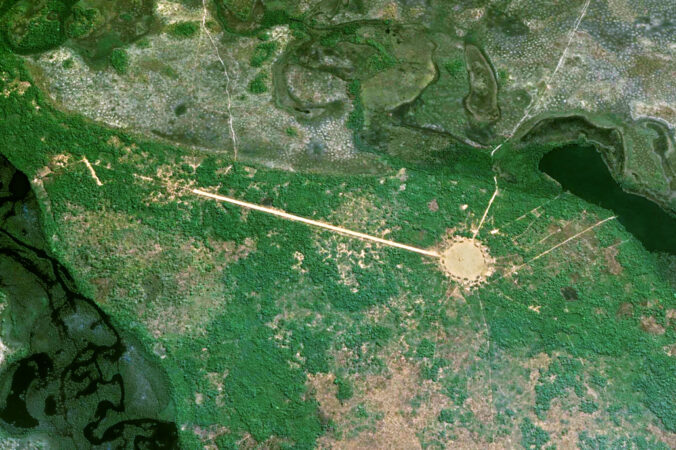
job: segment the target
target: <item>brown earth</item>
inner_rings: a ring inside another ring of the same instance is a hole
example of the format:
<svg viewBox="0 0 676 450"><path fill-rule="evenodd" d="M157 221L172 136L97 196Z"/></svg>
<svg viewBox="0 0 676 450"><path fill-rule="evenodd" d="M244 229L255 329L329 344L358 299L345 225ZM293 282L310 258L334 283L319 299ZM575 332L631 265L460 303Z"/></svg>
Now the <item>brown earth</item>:
<svg viewBox="0 0 676 450"><path fill-rule="evenodd" d="M486 248L478 241L467 238L455 237L448 247L441 252L441 263L446 273L456 281L466 286L474 285L485 281L493 272L493 262Z"/></svg>

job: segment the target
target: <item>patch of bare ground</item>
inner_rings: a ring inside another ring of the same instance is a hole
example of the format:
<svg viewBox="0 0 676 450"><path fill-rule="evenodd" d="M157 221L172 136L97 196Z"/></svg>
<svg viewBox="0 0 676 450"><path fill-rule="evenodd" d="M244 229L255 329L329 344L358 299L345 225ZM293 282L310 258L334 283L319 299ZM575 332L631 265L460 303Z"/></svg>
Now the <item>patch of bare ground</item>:
<svg viewBox="0 0 676 450"><path fill-rule="evenodd" d="M582 413L575 408L563 407L559 399L553 399L545 419L541 420L531 412L529 416L533 423L550 433L550 443L556 445L556 448L569 449L577 448L578 436L580 432L598 429L599 423L600 410L590 414ZM550 356L543 352L522 362L522 366L529 371L529 375L523 386L524 397L516 401L525 405L535 405L535 388L539 381L541 370L546 370L555 356ZM587 386L587 392L594 400L598 399L598 394ZM526 407L532 411L532 407Z"/></svg>
<svg viewBox="0 0 676 450"><path fill-rule="evenodd" d="M669 309L665 311L666 325L668 326L672 326L676 327L676 309Z"/></svg>
<svg viewBox="0 0 676 450"><path fill-rule="evenodd" d="M603 249L603 252L608 270L612 275L617 275L622 274L623 268L617 260L616 258L619 252L618 246L612 246Z"/></svg>
<svg viewBox="0 0 676 450"><path fill-rule="evenodd" d="M320 448L362 449L366 448L383 449L409 449L422 448L417 435L427 428L441 426L436 419L442 409L448 405L450 401L441 391L440 384L420 378L420 367L403 357L393 357L387 361L387 371L385 375L367 375L353 380L355 396L349 400L342 402L336 398L337 387L334 383L335 378L334 374L319 374L309 376L309 384L319 404L321 414L334 423L344 438L334 432L320 438L319 444ZM377 419L373 428L368 427L362 431L357 428L350 413L362 403L366 410L374 412ZM425 397L431 399L426 407L414 408L413 403L416 397Z"/></svg>
<svg viewBox="0 0 676 450"><path fill-rule="evenodd" d="M230 434L231 432L228 428L215 424L209 426L201 427L196 425L192 428L194 433L202 443L202 450L220 450L220 447L216 444L216 440L221 436ZM245 450L252 449L262 450L263 449L273 449L290 448L293 443L285 439L273 436L262 442L257 442L251 434L246 433L236 442L237 448Z"/></svg>
<svg viewBox="0 0 676 450"><path fill-rule="evenodd" d="M175 306L171 305L158 308L151 308L139 307L139 313L143 322L152 335L156 338L170 334L198 334L203 332L203 326L211 317L207 312L217 306L219 302L222 302L223 294L214 293L210 295L190 296L187 302L179 306Z"/></svg>
<svg viewBox="0 0 676 450"><path fill-rule="evenodd" d="M225 427L217 425L213 425L205 427L201 427L196 424L193 428L193 432L199 439L202 442L204 450L219 450L215 442L218 437L225 434L229 434L229 430Z"/></svg>
<svg viewBox="0 0 676 450"><path fill-rule="evenodd" d="M293 442L285 439L274 436L272 436L263 442L258 442L250 433L245 433L244 436L235 443L237 449L250 450L274 450L293 447ZM214 446L212 447L204 447L208 450L220 450L219 447Z"/></svg>
<svg viewBox="0 0 676 450"><path fill-rule="evenodd" d="M540 427L549 433L550 437L548 444L552 444L561 449L573 449L578 448L579 434L585 431L598 430L599 426L600 410L590 414L581 412L574 408L562 407L560 399L556 399L551 402L550 410L548 411L546 420L540 420L533 416L533 423ZM604 434L608 432L608 428L603 429ZM613 430L617 432L621 432L621 430Z"/></svg>
<svg viewBox="0 0 676 450"><path fill-rule="evenodd" d="M642 316L640 320L640 326L642 330L650 334L661 335L665 333L665 328L658 324L655 318L651 316Z"/></svg>
<svg viewBox="0 0 676 450"><path fill-rule="evenodd" d="M250 237L246 237L241 244L239 244L233 241L222 241L213 239L209 236L208 240L209 246L215 251L224 255L228 261L235 262L248 257L248 255L256 250L256 241Z"/></svg>
<svg viewBox="0 0 676 450"><path fill-rule="evenodd" d="M4 87L2 93L3 98L8 98L12 94L16 94L22 97L31 85L29 82L24 81L14 78L16 79L9 80L10 75L6 72L2 72L0 75L0 80L3 82L7 82Z"/></svg>
<svg viewBox="0 0 676 450"><path fill-rule="evenodd" d="M676 433L669 432L662 429L658 427L653 424L648 424L647 428L650 433L654 436L660 441L666 444L670 449L676 449Z"/></svg>
<svg viewBox="0 0 676 450"><path fill-rule="evenodd" d="M89 280L89 281L95 288L95 299L97 303L102 303L106 302L112 290L113 284L113 279L106 277L96 277Z"/></svg>
<svg viewBox="0 0 676 450"><path fill-rule="evenodd" d="M480 284L487 280L493 273L495 260L491 257L487 248L480 242L474 239L455 236L442 245L441 258L441 264L444 271L449 277L461 285L469 288Z"/></svg>
<svg viewBox="0 0 676 450"><path fill-rule="evenodd" d="M591 414L582 412L574 407L564 408L560 399L554 399L545 421L532 417L534 423L549 433L550 437L548 444L555 445L557 449L578 449L579 436L583 432L613 436L626 436L632 434L629 430L638 424L626 424L618 427L604 417L603 407ZM676 448L676 434L667 432L652 424L647 424L647 428L655 438L672 448ZM596 394L587 387L589 394L596 399Z"/></svg>
<svg viewBox="0 0 676 450"><path fill-rule="evenodd" d="M148 205L152 203L167 204L178 200L178 203L187 204L191 202L182 199L186 192L195 187L196 183L194 180L185 180L174 177L174 173L175 167L171 165L164 165L157 167L154 179L144 177L136 177L141 181L150 182L157 185L157 190L153 191L144 201Z"/></svg>
<svg viewBox="0 0 676 450"><path fill-rule="evenodd" d="M674 344L666 346L663 349L668 356L676 358L676 343L674 343Z"/></svg>
<svg viewBox="0 0 676 450"><path fill-rule="evenodd" d="M387 229L386 226L391 216L391 209L379 204L379 200L375 197L371 195L365 195L357 193L345 193L339 192L338 194L342 199L341 205L335 209L327 221L330 223L340 224L342 227L376 235L385 238L392 230Z"/></svg>
<svg viewBox="0 0 676 450"><path fill-rule="evenodd" d="M618 308L617 312L616 313L616 317L619 318L624 319L633 317L633 312L634 308L632 303L627 302L623 302Z"/></svg>
<svg viewBox="0 0 676 450"><path fill-rule="evenodd" d="M380 260L379 253L375 251L378 247L369 242L364 242L362 247L359 251L352 241L346 241L342 236L334 235L324 240L318 249L318 253L323 256L323 261L333 261L338 271L340 278L340 283L351 288L352 292L358 292L360 287L352 268L357 266L363 269L372 267L374 263L382 264Z"/></svg>
<svg viewBox="0 0 676 450"><path fill-rule="evenodd" d="M525 379L518 377L507 377L520 386L518 395L511 394L512 407L519 406L532 421L536 425L549 433L550 440L546 445L553 445L559 449L573 449L578 448L579 437L582 432L615 436L626 436L642 424L623 423L619 426L615 425L607 415L603 394L590 385L585 385L585 395L601 406L591 414L580 411L577 397L573 395L566 397L553 399L544 419L539 418L532 412L536 397L535 390L540 378L540 371L548 368L550 364L559 354L549 355L545 353L541 353L531 358L515 361L510 367L518 365L526 369L528 375ZM652 425L648 424L648 428L656 438L673 448L676 441L676 434L663 431ZM499 448L512 448L517 447L520 440L520 432L517 426L511 435L512 445L506 445ZM595 363L594 369L602 369L603 363ZM587 361L580 361L587 366Z"/></svg>
<svg viewBox="0 0 676 450"><path fill-rule="evenodd" d="M452 399L443 393L443 380L457 376L468 376L467 397L460 407L472 413L473 420L481 423L481 427L491 429L495 420L495 411L487 367L476 368L487 364L479 354L487 343L483 328L478 333L465 309L465 301L457 285L444 301L454 317L460 321L460 325L450 329L421 333L415 320L408 318L425 300L402 296L392 299L386 307L381 305L371 309L366 315L375 322L382 319L388 312L396 312L404 329L418 337L425 337L435 343L435 356L450 361L449 366L439 370L434 381L422 379L420 372L421 366L401 355L411 350L404 338L387 350L387 368L384 375L363 375L352 378L355 394L351 400L341 402L336 398L337 388L333 374L311 375L309 383L325 420L330 420L337 425L334 432L322 438L319 445L323 448L416 448L426 447L465 448L509 448L515 446L516 438L511 435L499 437L491 444L475 430L441 422L437 419L443 409L454 408ZM335 362L339 366L349 365L350 356L347 350L336 354ZM372 415L355 421L354 409L360 405Z"/></svg>
<svg viewBox="0 0 676 450"><path fill-rule="evenodd" d="M352 239L348 240L343 236L336 234L323 234L318 236L316 243L317 249L323 260L335 264L342 284L349 287L353 292L357 292L360 288L353 271L353 267L370 268L375 264L382 265L380 257L379 246L365 240L359 245ZM375 199L353 193L338 193L344 200L326 221L353 230L365 233L371 233L377 237L386 239L391 230L386 227L390 213L387 208L377 207Z"/></svg>

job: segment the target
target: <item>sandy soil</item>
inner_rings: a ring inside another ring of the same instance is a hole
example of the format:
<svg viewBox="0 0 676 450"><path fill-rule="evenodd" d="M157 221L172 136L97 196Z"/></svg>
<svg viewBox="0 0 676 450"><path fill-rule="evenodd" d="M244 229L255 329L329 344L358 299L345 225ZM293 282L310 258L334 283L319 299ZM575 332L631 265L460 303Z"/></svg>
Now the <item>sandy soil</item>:
<svg viewBox="0 0 676 450"><path fill-rule="evenodd" d="M456 237L441 253L441 263L444 270L450 277L464 285L473 285L481 282L488 278L493 272L492 266L493 262L486 248L478 241L466 238L462 238Z"/></svg>

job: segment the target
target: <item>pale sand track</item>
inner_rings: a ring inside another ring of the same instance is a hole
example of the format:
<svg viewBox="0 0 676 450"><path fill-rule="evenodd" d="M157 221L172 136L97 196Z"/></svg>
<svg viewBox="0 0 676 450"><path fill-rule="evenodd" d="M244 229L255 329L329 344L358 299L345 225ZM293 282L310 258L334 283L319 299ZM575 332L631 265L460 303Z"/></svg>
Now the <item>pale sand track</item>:
<svg viewBox="0 0 676 450"><path fill-rule="evenodd" d="M90 172L91 175L98 187L99 186L103 186L103 184L98 177L93 167L89 161L86 157L85 158L84 156L83 161L87 167Z"/></svg>
<svg viewBox="0 0 676 450"><path fill-rule="evenodd" d="M359 239L373 242L434 258L438 260L443 270L454 280L468 288L479 285L487 280L494 272L495 259L490 256L488 249L475 239L456 236L452 238L442 247L441 252L436 249L425 249L389 240L348 229L327 223L291 214L281 210L211 193L197 189L191 189L193 194L272 215L283 219L301 223ZM508 272L513 273L599 226L617 217L613 216L602 220L557 244ZM507 275L503 273L498 279Z"/></svg>
<svg viewBox="0 0 676 450"><path fill-rule="evenodd" d="M360 239L375 242L384 245L405 250L427 256L437 258L442 256L435 250L424 249L400 243L344 228L319 221L306 218L288 213L277 209L266 207L232 198L209 193L198 189L193 189L192 192L197 195L225 202L250 209L258 211L288 220L302 223Z"/></svg>

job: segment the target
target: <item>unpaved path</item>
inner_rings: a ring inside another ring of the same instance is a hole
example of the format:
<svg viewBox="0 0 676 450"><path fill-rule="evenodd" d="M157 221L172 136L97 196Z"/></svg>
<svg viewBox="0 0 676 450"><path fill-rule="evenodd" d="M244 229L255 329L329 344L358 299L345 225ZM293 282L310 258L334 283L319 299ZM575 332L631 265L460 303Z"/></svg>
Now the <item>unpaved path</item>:
<svg viewBox="0 0 676 450"><path fill-rule="evenodd" d="M306 224L360 239L374 242L391 247L397 248L435 258L439 258L442 256L435 250L424 249L400 243L344 228L319 221L306 218L288 213L277 209L266 207L232 198L214 194L197 189L193 189L192 192L197 195L225 202L250 209L258 211L288 220Z"/></svg>

